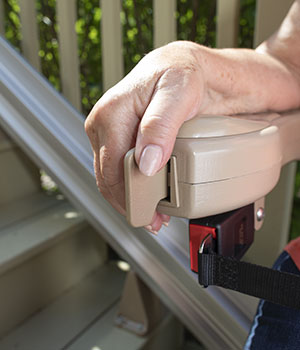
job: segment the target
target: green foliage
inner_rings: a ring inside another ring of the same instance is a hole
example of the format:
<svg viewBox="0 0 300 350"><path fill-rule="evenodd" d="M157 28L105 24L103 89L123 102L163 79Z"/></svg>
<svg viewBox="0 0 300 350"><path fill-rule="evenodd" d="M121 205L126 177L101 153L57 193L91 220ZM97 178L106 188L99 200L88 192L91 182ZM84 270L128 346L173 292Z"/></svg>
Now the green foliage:
<svg viewBox="0 0 300 350"><path fill-rule="evenodd" d="M37 18L37 23L39 31L40 43L40 47L39 54L41 61L42 72L45 76L53 85L56 89L60 90L61 85L59 75L59 63L58 40L58 29L56 21L56 14L55 10L56 0L39 0L36 2Z"/></svg>
<svg viewBox="0 0 300 350"><path fill-rule="evenodd" d="M80 64L80 82L82 98L82 105L83 111L86 115L88 112L100 97L103 91L102 80L101 81L102 73L102 64L100 26L100 22L102 14L99 5L99 0L77 0L77 10L78 8L77 20L75 28L78 36L78 45Z"/></svg>
<svg viewBox="0 0 300 350"><path fill-rule="evenodd" d="M125 73L128 73L146 53L153 49L153 15L152 0L123 0L123 10L121 14L121 21L123 29L123 45L124 49L123 53L124 57L124 61Z"/></svg>
<svg viewBox="0 0 300 350"><path fill-rule="evenodd" d="M206 46L212 47L216 47L216 24L217 20L216 15L216 0L177 0L177 10L176 14L177 22L177 36L179 40L190 40ZM256 0L241 0L240 9L240 21L238 43L238 47L249 48L253 47L254 24Z"/></svg>
<svg viewBox="0 0 300 350"><path fill-rule="evenodd" d="M11 44L19 50L20 50L21 40L21 33L20 28L21 26L19 17L20 9L19 5L18 0L6 0L8 1L4 1L5 21L5 26L6 36L7 40L11 42Z"/></svg>
<svg viewBox="0 0 300 350"><path fill-rule="evenodd" d="M215 47L216 35L216 0L204 0L200 1L196 0L177 0L177 9L176 13L177 23L177 36L179 40L188 40L193 41L206 46Z"/></svg>
<svg viewBox="0 0 300 350"><path fill-rule="evenodd" d="M253 46L254 26L255 12L256 4L256 0L241 0L240 11L240 20L238 44L239 47L248 48L252 48Z"/></svg>

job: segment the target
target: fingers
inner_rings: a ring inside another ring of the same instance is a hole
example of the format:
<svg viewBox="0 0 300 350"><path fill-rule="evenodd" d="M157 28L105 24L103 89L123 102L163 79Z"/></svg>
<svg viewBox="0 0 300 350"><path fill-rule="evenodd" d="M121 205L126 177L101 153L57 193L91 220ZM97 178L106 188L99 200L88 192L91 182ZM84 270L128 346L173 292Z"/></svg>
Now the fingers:
<svg viewBox="0 0 300 350"><path fill-rule="evenodd" d="M164 73L157 84L155 91L149 104L142 118L139 126L136 144L135 157L140 170L144 174L148 176L152 176L164 166L170 157L178 131L184 121L193 117L197 112L200 106L201 86L196 72L189 71L179 72L176 70L169 70Z"/></svg>
<svg viewBox="0 0 300 350"><path fill-rule="evenodd" d="M170 216L156 212L155 212L154 216L150 225L145 226L145 229L154 234L157 235L158 231L161 229L162 225L167 226L168 226L170 220Z"/></svg>
<svg viewBox="0 0 300 350"><path fill-rule="evenodd" d="M153 175L165 165L170 157L178 131L184 121L196 115L200 106L203 87L201 72L197 69L193 53L187 56L188 49L182 50L179 43L154 52L148 56L118 84L107 92L96 104L86 122L86 130L91 142L94 152L95 162L94 162L97 184L101 193L121 214L125 214L125 201L123 160L127 151L135 146L135 157L141 172L148 176ZM169 222L169 216L156 212L148 229L154 233ZM169 57L177 57L173 60Z"/></svg>
<svg viewBox="0 0 300 350"><path fill-rule="evenodd" d="M122 206L122 200L119 199L114 197L114 195L111 190L107 185L103 176L100 169L100 152L94 152L94 169L96 180L97 186L100 192L107 201L111 204L113 208L119 212L120 214L124 215L126 214L125 207L126 206Z"/></svg>
<svg viewBox="0 0 300 350"><path fill-rule="evenodd" d="M125 214L124 176L123 175L124 170L123 163L124 156L128 149L134 147L135 139L132 134L136 134L139 120L128 108L126 115L126 120L121 119L119 101L117 105L111 103L104 103L103 101L98 103L88 117L85 126L89 138L94 152L94 169L98 188L102 194L111 204L111 205L123 215ZM129 129L133 132L128 132Z"/></svg>

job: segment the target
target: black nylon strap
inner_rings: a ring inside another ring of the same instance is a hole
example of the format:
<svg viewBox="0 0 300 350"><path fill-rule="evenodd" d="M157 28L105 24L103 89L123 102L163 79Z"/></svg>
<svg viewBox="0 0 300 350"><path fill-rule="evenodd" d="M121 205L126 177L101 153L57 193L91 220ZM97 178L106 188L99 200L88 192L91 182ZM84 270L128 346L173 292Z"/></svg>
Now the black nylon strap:
<svg viewBox="0 0 300 350"><path fill-rule="evenodd" d="M199 283L204 286L214 285L233 290L246 294L267 300L271 302L296 309L300 309L300 276L293 274L270 269L265 267L240 261L230 257L221 256L214 253L208 254L198 253L198 273Z"/></svg>

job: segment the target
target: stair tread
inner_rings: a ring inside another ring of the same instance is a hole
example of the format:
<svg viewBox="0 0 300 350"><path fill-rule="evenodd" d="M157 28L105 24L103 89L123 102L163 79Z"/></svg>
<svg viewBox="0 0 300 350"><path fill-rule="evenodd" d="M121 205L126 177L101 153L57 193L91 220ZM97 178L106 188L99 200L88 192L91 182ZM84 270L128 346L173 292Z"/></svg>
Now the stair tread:
<svg viewBox="0 0 300 350"><path fill-rule="evenodd" d="M86 223L81 213L77 212L68 202L64 201L51 202L53 203L41 204L41 208L34 213L34 215L26 216L0 229L0 274L8 269L20 263L31 256L38 253L48 245L53 243L59 238L70 232L74 232L75 229L81 229ZM44 206L42 211L42 206Z"/></svg>
<svg viewBox="0 0 300 350"><path fill-rule="evenodd" d="M1 340L0 341L0 350L7 350L16 349L23 350L31 350L38 349L49 350L67 348L68 344L72 344L77 337L94 322L116 304L120 297L125 276L125 273L118 268L115 264L106 264L98 269L80 282L80 283L63 294L45 308L31 317Z"/></svg>

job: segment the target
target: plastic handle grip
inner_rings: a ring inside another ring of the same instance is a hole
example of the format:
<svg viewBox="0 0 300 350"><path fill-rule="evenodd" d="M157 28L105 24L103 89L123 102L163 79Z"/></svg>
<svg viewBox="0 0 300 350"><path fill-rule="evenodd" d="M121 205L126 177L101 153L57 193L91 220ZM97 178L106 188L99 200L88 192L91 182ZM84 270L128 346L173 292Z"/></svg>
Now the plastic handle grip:
<svg viewBox="0 0 300 350"><path fill-rule="evenodd" d="M281 145L282 151L282 166L292 161L300 159L300 111L294 111L292 112L288 112L283 114L279 117L273 120L272 123L273 125L278 127L279 131Z"/></svg>
<svg viewBox="0 0 300 350"><path fill-rule="evenodd" d="M232 117L222 116L198 116L189 121L185 122L179 131L172 155L173 164L169 175L166 167L153 177L148 177L141 174L134 160L134 150L129 151L125 158L125 188L127 219L132 226L144 226L150 223L156 210L166 214L188 218L204 217L217 214L241 207L254 202L269 193L274 187L279 179L281 167L291 161L300 159L300 111L293 111L281 114L275 113L267 113L259 115L245 115ZM164 199L169 195L169 200Z"/></svg>

